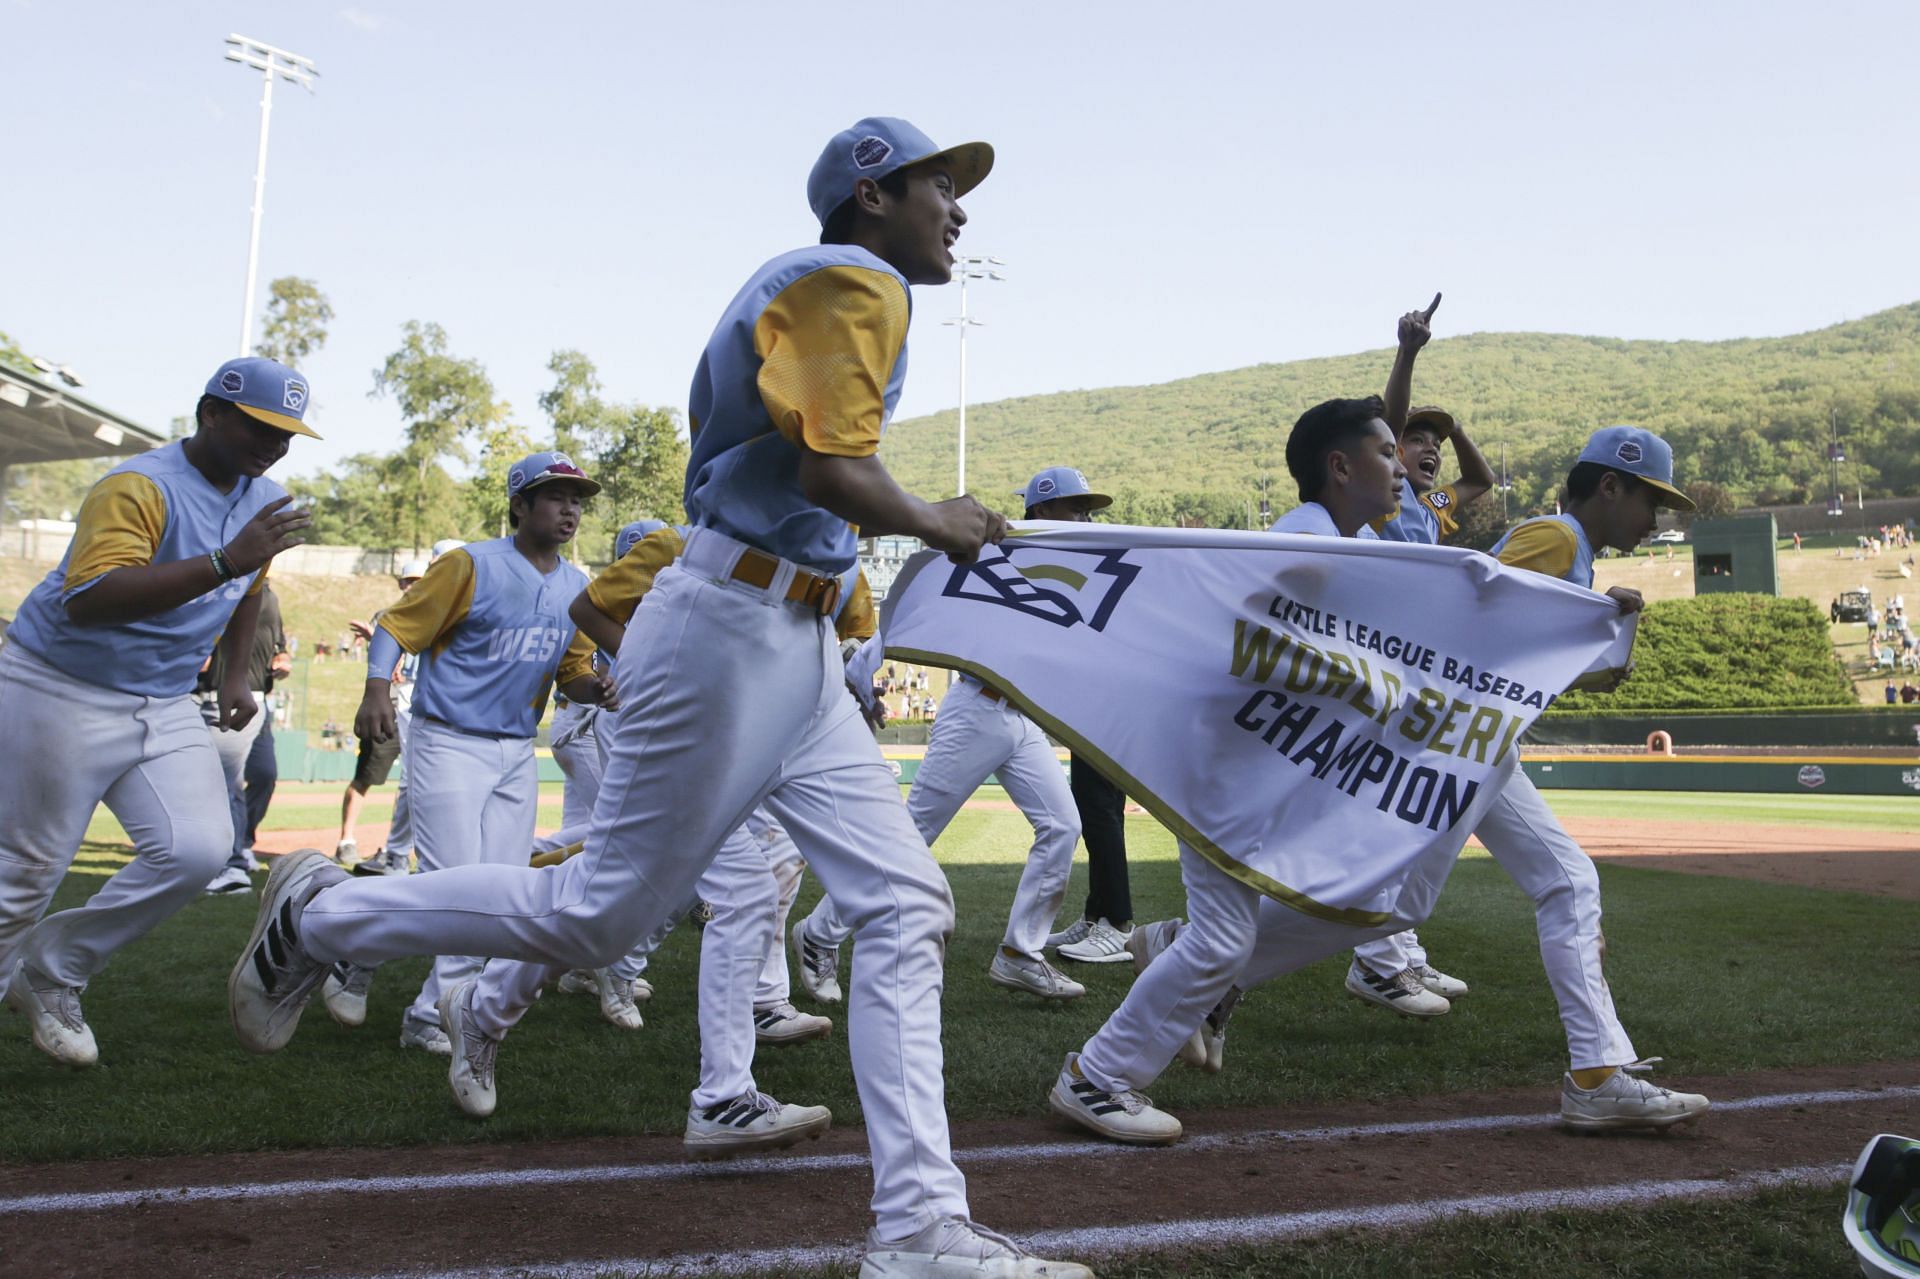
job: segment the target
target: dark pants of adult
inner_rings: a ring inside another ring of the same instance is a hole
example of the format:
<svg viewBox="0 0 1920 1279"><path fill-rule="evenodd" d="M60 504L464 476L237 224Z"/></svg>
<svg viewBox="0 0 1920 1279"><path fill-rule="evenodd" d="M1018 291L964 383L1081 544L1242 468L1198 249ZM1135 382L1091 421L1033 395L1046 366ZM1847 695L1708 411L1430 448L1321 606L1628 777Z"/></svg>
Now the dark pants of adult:
<svg viewBox="0 0 1920 1279"><path fill-rule="evenodd" d="M1092 920L1104 918L1117 927L1124 927L1133 920L1124 830L1125 793L1090 765L1070 755L1070 789L1079 812L1089 865L1089 892L1083 917Z"/></svg>
<svg viewBox="0 0 1920 1279"><path fill-rule="evenodd" d="M273 741L271 712L263 705L260 713L266 717L244 763L240 785L230 789L229 802L234 831L234 841L227 867L247 867L246 851L252 848L258 828L270 802L277 783L277 761Z"/></svg>

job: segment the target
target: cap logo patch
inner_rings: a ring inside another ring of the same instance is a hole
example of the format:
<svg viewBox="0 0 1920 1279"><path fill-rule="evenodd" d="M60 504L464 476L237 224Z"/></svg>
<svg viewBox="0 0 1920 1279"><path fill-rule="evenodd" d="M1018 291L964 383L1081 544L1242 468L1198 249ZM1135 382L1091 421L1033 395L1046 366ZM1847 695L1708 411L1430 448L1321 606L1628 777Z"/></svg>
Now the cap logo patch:
<svg viewBox="0 0 1920 1279"><path fill-rule="evenodd" d="M573 465L569 457L563 453L556 452L551 455L550 469L562 467L573 468Z"/></svg>
<svg viewBox="0 0 1920 1279"><path fill-rule="evenodd" d="M1051 476L1039 478L1035 485L1035 490L1040 496L1045 497L1052 494L1056 488L1056 482Z"/></svg>
<svg viewBox="0 0 1920 1279"><path fill-rule="evenodd" d="M283 406L294 413L299 413L303 410L308 394L308 389L305 383L296 379L288 379L283 390Z"/></svg>
<svg viewBox="0 0 1920 1279"><path fill-rule="evenodd" d="M519 489L524 486L526 475L523 467L516 465L510 469L508 476L508 487L510 491Z"/></svg>
<svg viewBox="0 0 1920 1279"><path fill-rule="evenodd" d="M873 135L869 135L859 140L854 146L852 154L856 166L861 169L869 169L885 162L892 152L893 146L883 138Z"/></svg>
<svg viewBox="0 0 1920 1279"><path fill-rule="evenodd" d="M1624 462L1631 464L1636 464L1642 461L1644 451L1638 443L1631 441L1624 441L1617 446L1617 456Z"/></svg>
<svg viewBox="0 0 1920 1279"><path fill-rule="evenodd" d="M245 381L241 372L236 369L230 369L222 374L220 385L222 389L230 394L236 394L244 391Z"/></svg>

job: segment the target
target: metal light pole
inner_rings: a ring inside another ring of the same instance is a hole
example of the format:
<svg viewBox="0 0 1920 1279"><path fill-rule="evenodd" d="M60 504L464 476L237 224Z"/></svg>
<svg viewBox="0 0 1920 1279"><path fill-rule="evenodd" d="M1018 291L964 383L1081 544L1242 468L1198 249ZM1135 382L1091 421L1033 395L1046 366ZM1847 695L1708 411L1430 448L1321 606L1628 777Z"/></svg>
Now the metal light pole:
<svg viewBox="0 0 1920 1279"><path fill-rule="evenodd" d="M238 353L244 358L252 352L251 318L256 286L273 86L277 76L313 91L312 79L318 74L311 59L236 34L227 37L226 59L263 72L263 96L261 100L261 124L254 189L248 262Z"/></svg>
<svg viewBox="0 0 1920 1279"><path fill-rule="evenodd" d="M1504 527L1509 521L1508 496L1513 488L1508 475L1507 466L1506 447L1504 439L1501 443L1501 459L1499 481L1497 486L1502 496L1502 523Z"/></svg>
<svg viewBox="0 0 1920 1279"><path fill-rule="evenodd" d="M1004 280L1004 276L995 268L1005 264L999 258L987 256L956 257L953 274L960 284L960 314L942 323L959 328L959 354L958 463L957 496L966 494L966 340L968 328L980 326L983 322L968 314L967 285L970 279Z"/></svg>

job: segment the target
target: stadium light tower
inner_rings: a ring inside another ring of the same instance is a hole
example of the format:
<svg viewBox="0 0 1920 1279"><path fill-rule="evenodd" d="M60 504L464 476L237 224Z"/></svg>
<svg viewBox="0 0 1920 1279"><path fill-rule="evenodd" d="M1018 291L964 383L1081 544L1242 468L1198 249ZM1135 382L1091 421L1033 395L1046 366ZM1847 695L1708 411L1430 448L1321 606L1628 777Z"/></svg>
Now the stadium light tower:
<svg viewBox="0 0 1920 1279"><path fill-rule="evenodd" d="M263 75L260 131L252 210L249 252L238 354L244 357L252 352L251 319L256 287L273 87L276 77L298 84L312 92L312 79L319 74L311 59L235 34L226 38L226 59L261 71Z"/></svg>
<svg viewBox="0 0 1920 1279"><path fill-rule="evenodd" d="M1006 279L997 268L1004 265L1000 258L988 256L961 256L956 258L953 275L960 283L960 314L942 323L959 328L959 354L958 463L957 496L966 494L966 341L968 328L980 326L983 322L970 316L968 311L967 288L969 279L989 279L998 281Z"/></svg>

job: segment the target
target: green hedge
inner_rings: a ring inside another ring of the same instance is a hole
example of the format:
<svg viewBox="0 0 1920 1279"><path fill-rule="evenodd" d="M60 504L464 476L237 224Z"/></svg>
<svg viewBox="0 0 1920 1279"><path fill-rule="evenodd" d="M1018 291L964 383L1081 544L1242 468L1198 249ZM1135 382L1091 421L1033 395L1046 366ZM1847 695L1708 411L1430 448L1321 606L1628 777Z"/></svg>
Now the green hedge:
<svg viewBox="0 0 1920 1279"><path fill-rule="evenodd" d="M1556 711L1779 709L1857 706L1855 690L1831 644L1827 617L1810 600L1750 594L1718 594L1650 604L1640 624L1633 675L1611 694L1571 693L1555 703Z"/></svg>

